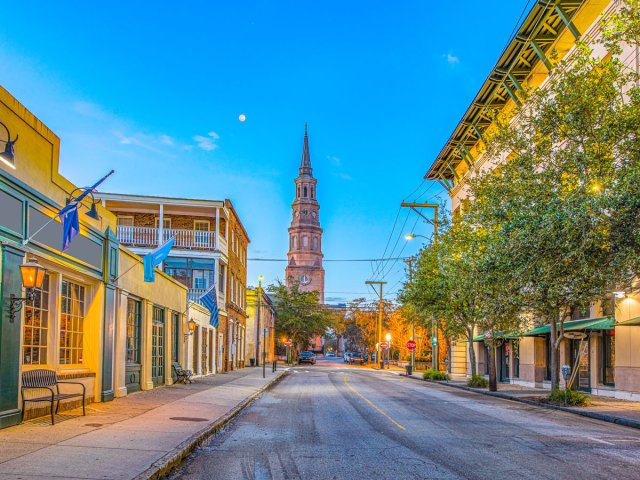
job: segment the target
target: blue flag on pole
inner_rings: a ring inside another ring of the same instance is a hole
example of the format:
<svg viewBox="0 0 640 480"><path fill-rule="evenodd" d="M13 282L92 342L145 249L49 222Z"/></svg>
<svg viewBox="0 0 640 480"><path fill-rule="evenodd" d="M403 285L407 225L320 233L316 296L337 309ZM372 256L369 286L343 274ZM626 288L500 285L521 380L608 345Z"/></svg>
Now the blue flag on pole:
<svg viewBox="0 0 640 480"><path fill-rule="evenodd" d="M73 238L79 233L79 228L78 207L81 201L90 193L96 190L99 185L115 171L112 170L92 186L85 189L79 196L72 200L58 212L57 216L59 216L63 225L62 251L66 251L69 247Z"/></svg>
<svg viewBox="0 0 640 480"><path fill-rule="evenodd" d="M204 294L204 295L200 297L200 301L211 313L210 319L210 323L214 328L218 328L219 320L218 316L219 310L217 304L217 295L215 285Z"/></svg>
<svg viewBox="0 0 640 480"><path fill-rule="evenodd" d="M151 252L145 255L143 260L144 264L144 282L155 282L155 275L154 268L167 258L175 241L175 237L173 237Z"/></svg>

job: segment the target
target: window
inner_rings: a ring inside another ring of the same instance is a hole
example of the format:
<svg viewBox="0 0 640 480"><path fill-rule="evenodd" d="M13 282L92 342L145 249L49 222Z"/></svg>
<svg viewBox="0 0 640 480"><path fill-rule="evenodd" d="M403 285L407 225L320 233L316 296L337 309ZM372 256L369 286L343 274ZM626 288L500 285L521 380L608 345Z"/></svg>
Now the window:
<svg viewBox="0 0 640 480"><path fill-rule="evenodd" d="M300 197L300 187L298 184L297 189L297 197Z"/></svg>
<svg viewBox="0 0 640 480"><path fill-rule="evenodd" d="M204 290L209 288L210 275L211 272L204 270L196 270L192 270L193 284L192 288L197 289L202 289Z"/></svg>
<svg viewBox="0 0 640 480"><path fill-rule="evenodd" d="M220 262L219 269L218 288L219 292L224 293L225 291L225 274L226 266Z"/></svg>
<svg viewBox="0 0 640 480"><path fill-rule="evenodd" d="M213 284L215 277L215 264L214 260L194 258L168 257L163 263L164 271L178 281L192 288L204 289L209 288Z"/></svg>
<svg viewBox="0 0 640 480"><path fill-rule="evenodd" d="M132 216L117 216L117 226L134 226L134 217Z"/></svg>
<svg viewBox="0 0 640 480"><path fill-rule="evenodd" d="M297 248L297 236L294 235L292 238L292 248L295 249Z"/></svg>
<svg viewBox="0 0 640 480"><path fill-rule="evenodd" d="M304 186L303 191L303 197L306 198L307 198L308 194L308 191L307 186Z"/></svg>
<svg viewBox="0 0 640 480"><path fill-rule="evenodd" d="M25 302L24 309L23 344L23 365L43 365L47 363L49 324L49 288L50 282L48 274L45 274L42 289L34 289L34 296L33 300Z"/></svg>
<svg viewBox="0 0 640 480"><path fill-rule="evenodd" d="M312 186L310 186L310 195L313 200L314 197L314 187Z"/></svg>
<svg viewBox="0 0 640 480"><path fill-rule="evenodd" d="M172 362L180 363L179 357L180 343L180 314L176 313L172 313Z"/></svg>
<svg viewBox="0 0 640 480"><path fill-rule="evenodd" d="M575 320L586 319L590 317L590 309L587 305L586 307L575 307L571 317L571 320Z"/></svg>
<svg viewBox="0 0 640 480"><path fill-rule="evenodd" d="M60 338L60 364L82 364L83 360L83 326L85 315L85 287L66 280L62 280L61 301Z"/></svg>
<svg viewBox="0 0 640 480"><path fill-rule="evenodd" d="M130 298L127 301L127 339L126 343L127 355L127 363L140 364L140 354L141 322L141 302Z"/></svg>
<svg viewBox="0 0 640 480"><path fill-rule="evenodd" d="M163 229L170 229L171 227L171 218L169 217L163 216ZM159 228L159 217L156 217L155 220L155 228Z"/></svg>
<svg viewBox="0 0 640 480"><path fill-rule="evenodd" d="M545 375L544 380L551 380L551 345L550 338L546 336L545 341Z"/></svg>
<svg viewBox="0 0 640 480"><path fill-rule="evenodd" d="M318 239L317 237L313 237L313 250L316 251L318 250Z"/></svg>
<svg viewBox="0 0 640 480"><path fill-rule="evenodd" d="M231 274L231 279L230 286L231 290L230 295L230 299L232 303L235 303L235 278L233 274Z"/></svg>
<svg viewBox="0 0 640 480"><path fill-rule="evenodd" d="M208 232L210 229L210 222L207 220L194 220L194 230L197 231L201 231Z"/></svg>
<svg viewBox="0 0 640 480"><path fill-rule="evenodd" d="M302 239L302 244L303 248L307 248L308 246L308 238L307 236L303 236Z"/></svg>

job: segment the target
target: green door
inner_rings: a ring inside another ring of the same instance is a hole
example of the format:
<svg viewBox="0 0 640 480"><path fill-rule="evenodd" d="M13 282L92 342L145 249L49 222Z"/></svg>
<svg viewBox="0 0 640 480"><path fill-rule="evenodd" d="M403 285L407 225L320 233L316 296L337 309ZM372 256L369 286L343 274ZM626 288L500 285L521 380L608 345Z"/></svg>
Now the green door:
<svg viewBox="0 0 640 480"><path fill-rule="evenodd" d="M153 307L152 332L152 379L154 386L163 385L165 380L165 328L164 309L157 307Z"/></svg>

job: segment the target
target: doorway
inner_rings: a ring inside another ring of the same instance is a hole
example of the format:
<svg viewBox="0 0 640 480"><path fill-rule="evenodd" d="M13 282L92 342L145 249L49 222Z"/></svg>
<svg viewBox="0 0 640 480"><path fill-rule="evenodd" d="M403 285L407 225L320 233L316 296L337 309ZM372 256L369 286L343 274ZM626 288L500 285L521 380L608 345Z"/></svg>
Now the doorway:
<svg viewBox="0 0 640 480"><path fill-rule="evenodd" d="M152 331L152 381L154 386L163 385L165 382L165 328L164 309L153 306Z"/></svg>
<svg viewBox="0 0 640 480"><path fill-rule="evenodd" d="M582 340L580 339L570 339L570 360L572 370L576 365L576 359L579 359L577 370L576 378L574 382L573 387L579 390L587 392L591 392L590 377L590 340L588 337Z"/></svg>
<svg viewBox="0 0 640 480"><path fill-rule="evenodd" d="M500 365L499 382L509 382L510 378L510 343L505 341L498 349L498 353L500 361Z"/></svg>
<svg viewBox="0 0 640 480"><path fill-rule="evenodd" d="M207 344L208 336L207 329L203 329L202 333L201 346L201 369L202 375L206 375L208 373L207 364L207 356L208 348Z"/></svg>
<svg viewBox="0 0 640 480"><path fill-rule="evenodd" d="M218 345L217 352L217 373L222 372L222 365L224 350L224 339L223 334L219 333L218 336L217 347Z"/></svg>

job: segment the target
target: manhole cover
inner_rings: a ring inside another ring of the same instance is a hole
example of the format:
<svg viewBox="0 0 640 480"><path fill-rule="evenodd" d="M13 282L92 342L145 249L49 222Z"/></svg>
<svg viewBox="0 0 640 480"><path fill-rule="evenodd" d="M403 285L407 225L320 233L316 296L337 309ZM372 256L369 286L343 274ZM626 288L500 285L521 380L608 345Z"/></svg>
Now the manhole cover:
<svg viewBox="0 0 640 480"><path fill-rule="evenodd" d="M85 426L94 427L99 427L103 426L103 424L95 423L87 423L89 424L85 424Z"/></svg>
<svg viewBox="0 0 640 480"><path fill-rule="evenodd" d="M194 422L205 422L209 420L205 418L191 417L170 417L171 420L181 421Z"/></svg>

